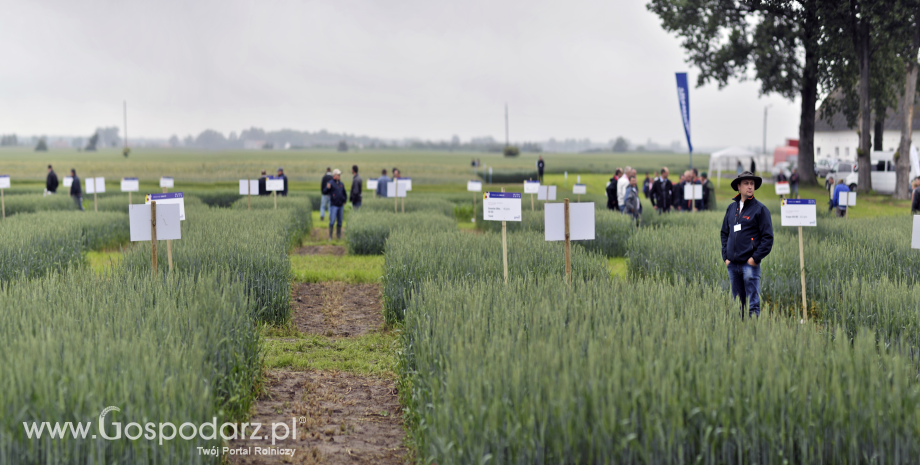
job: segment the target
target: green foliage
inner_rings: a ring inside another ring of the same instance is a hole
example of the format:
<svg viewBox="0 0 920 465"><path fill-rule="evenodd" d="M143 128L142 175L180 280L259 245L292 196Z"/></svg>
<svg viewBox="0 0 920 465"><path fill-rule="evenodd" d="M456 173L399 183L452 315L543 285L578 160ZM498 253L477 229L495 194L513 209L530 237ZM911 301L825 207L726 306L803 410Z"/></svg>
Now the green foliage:
<svg viewBox="0 0 920 465"><path fill-rule="evenodd" d="M257 320L277 324L283 324L289 317L291 271L286 252L308 232L310 223L309 202L300 200L298 208L292 203L286 208L276 210L263 208L244 211L230 209L186 208L186 219L182 224L182 239L172 242L173 263L177 272L192 275L212 270L224 270L245 284L246 293L255 301L253 317ZM151 270L151 243L145 242L139 244L125 257L124 266L133 270ZM158 249L158 272L167 273L167 250L161 240Z"/></svg>
<svg viewBox="0 0 920 465"><path fill-rule="evenodd" d="M128 221L127 215L112 213L99 213L90 215L84 212L45 212L41 213L19 215L0 221L0 283L8 285L11 279L19 277L31 278L44 275L53 270L61 270L80 265L82 261L82 253L89 250L96 250L125 243L129 240Z"/></svg>
<svg viewBox="0 0 920 465"><path fill-rule="evenodd" d="M595 209L595 240L589 241L573 241L574 246L609 256L625 256L627 249L627 243L630 237L638 231L635 221L627 215L607 209L604 204L595 203L596 207L603 207ZM522 210L522 222L506 222L507 231L532 231L545 235L545 218L542 206L538 205L539 209L535 211L530 211L530 206L526 205ZM482 207L481 203L477 205L476 228L483 231L501 232L501 221L483 221ZM529 198L522 203L529 204Z"/></svg>
<svg viewBox="0 0 920 465"><path fill-rule="evenodd" d="M534 180L539 179L537 170L500 170L496 169L491 176L486 172L484 173L480 171L476 173L478 177L482 179L487 185L491 179L492 184L505 184L522 183L526 180ZM484 185L484 190L488 190L488 186Z"/></svg>
<svg viewBox="0 0 920 465"><path fill-rule="evenodd" d="M503 281L502 235L494 234L474 235L457 231L437 233L419 234L410 230L393 232L387 242L384 273L384 309L386 322L390 325L402 320L409 302L421 283L435 277L449 281ZM533 279L540 282L550 277L565 275L563 243L559 242L546 242L542 234L526 231L507 234L509 280ZM599 255L574 247L571 251L572 275L584 279L599 279L608 277L606 261Z"/></svg>
<svg viewBox="0 0 920 465"><path fill-rule="evenodd" d="M417 234L427 234L444 231L453 231L457 229L457 223L455 219L430 211L417 211L412 213L396 214L391 212L373 211L364 211L363 207L358 212L354 212L349 216L348 227L346 233L349 253L357 255L378 255L384 252L387 240L395 231L407 231Z"/></svg>
<svg viewBox="0 0 920 465"><path fill-rule="evenodd" d="M518 147L514 146L505 146L503 150L503 155L506 157L516 157L520 155L520 150Z"/></svg>
<svg viewBox="0 0 920 465"><path fill-rule="evenodd" d="M476 281L425 280L407 307L404 329L405 348L400 363L407 414L420 461L442 463L677 463L694 460L703 463L857 463L874 456L885 462L910 462L918 453L916 412L920 409L920 392L907 348L878 344L872 332L862 329L850 339L832 325L825 333L804 329L797 322L768 313L755 322L740 320L736 305L725 293L706 285L617 280L579 281L570 288L556 276L541 280L515 280L506 286L496 279Z"/></svg>
<svg viewBox="0 0 920 465"><path fill-rule="evenodd" d="M0 294L0 339L5 344L0 359L0 463L91 463L102 460L108 463L211 463L213 459L199 454L195 447L221 446L221 442L200 439L163 441L131 440L76 439L66 434L63 439L50 439L47 429L41 440L27 438L22 422L93 422L92 434L96 434L97 419L105 406L117 406L121 411L107 414L107 433L116 431L109 421L144 424L165 422L202 424L217 416L219 422L244 419L253 400L252 387L260 373L258 336L249 315L253 303L227 273L206 272L200 275L180 275L160 280L151 279L149 272L122 271L103 278L91 273L54 274L34 280L22 280Z"/></svg>
<svg viewBox="0 0 920 465"><path fill-rule="evenodd" d="M439 214L453 218L453 203L445 199L427 195L428 194L417 194L413 195L411 191L405 199L399 197L397 212L401 214L402 212L409 213L424 211L430 214ZM394 204L398 203L392 198L371 198L365 197L359 210L361 212L369 212L394 213Z"/></svg>
<svg viewBox="0 0 920 465"><path fill-rule="evenodd" d="M230 190L219 190L215 191L203 190L194 190L192 191L186 191L185 194L187 195L196 197L205 204L212 207L228 208L230 207L241 198L238 191Z"/></svg>

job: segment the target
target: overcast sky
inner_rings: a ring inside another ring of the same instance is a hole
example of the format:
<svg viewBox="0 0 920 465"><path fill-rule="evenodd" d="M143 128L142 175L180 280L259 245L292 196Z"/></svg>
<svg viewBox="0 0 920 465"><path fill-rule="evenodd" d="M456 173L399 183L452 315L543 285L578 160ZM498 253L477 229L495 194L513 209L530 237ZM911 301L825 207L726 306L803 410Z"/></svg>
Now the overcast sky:
<svg viewBox="0 0 920 465"><path fill-rule="evenodd" d="M84 1L1 0L4 21L0 31L0 133L89 135L99 125L121 125L122 101L128 101L129 136L162 137L192 135L210 127L226 134L253 126L269 129L329 130L390 138L448 139L455 134L464 139L488 134L503 140L503 105L509 104L511 140L586 138L603 142L622 135L634 142L683 140L673 72L689 70L692 83L696 74L686 63L678 39L665 33L641 0L495 1L352 0ZM694 146L761 145L764 105L771 104L768 126L768 146L798 134L798 105L775 96L759 98L756 83L732 84L721 92L713 84L689 92Z"/></svg>

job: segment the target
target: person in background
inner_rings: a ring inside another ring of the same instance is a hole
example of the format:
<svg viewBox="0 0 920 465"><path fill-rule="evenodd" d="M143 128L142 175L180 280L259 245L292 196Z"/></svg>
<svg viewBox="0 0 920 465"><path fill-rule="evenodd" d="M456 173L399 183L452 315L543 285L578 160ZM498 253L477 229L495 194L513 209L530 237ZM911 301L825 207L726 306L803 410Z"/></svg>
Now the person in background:
<svg viewBox="0 0 920 465"><path fill-rule="evenodd" d="M834 185L834 177L827 177L825 181L825 187L828 192L829 197L828 206L829 204L828 214L832 211L834 207L833 198L833 194L832 193Z"/></svg>
<svg viewBox="0 0 920 465"><path fill-rule="evenodd" d="M702 210L711 211L716 211L716 199L715 186L708 177L708 173L704 171L701 175L701 180L703 189Z"/></svg>
<svg viewBox="0 0 920 465"><path fill-rule="evenodd" d="M265 170L261 170L261 175L258 181L258 196L264 196L268 195L266 184L267 176Z"/></svg>
<svg viewBox="0 0 920 465"><path fill-rule="evenodd" d="M48 164L48 174L46 180L46 195L55 194L59 184L58 178L56 174L53 170L52 165Z"/></svg>
<svg viewBox="0 0 920 465"><path fill-rule="evenodd" d="M646 171L646 175L642 186L642 191L646 198L647 199L649 198L652 181L650 178L650 173Z"/></svg>
<svg viewBox="0 0 920 465"><path fill-rule="evenodd" d="M352 204L354 210L358 210L360 208L362 201L362 180L358 173L358 168L357 164L352 166L353 181L350 192L350 200Z"/></svg>
<svg viewBox="0 0 920 465"><path fill-rule="evenodd" d="M330 184L330 182L333 177L332 172L330 167L327 167L326 171L321 180L321 197L320 216L320 220L323 221L325 216L325 213L329 206L330 197L327 191Z"/></svg>
<svg viewBox="0 0 920 465"><path fill-rule="evenodd" d="M782 169L780 169L775 179L776 182L788 182L788 179Z"/></svg>
<svg viewBox="0 0 920 465"><path fill-rule="evenodd" d="M332 240L333 226L336 225L336 237L340 239L343 219L343 214L344 206L347 200L346 190L340 179L341 175L341 170L335 169L332 173L332 177L325 187L330 199L329 201L330 205L329 214L330 212L329 229L329 239Z"/></svg>
<svg viewBox="0 0 920 465"><path fill-rule="evenodd" d="M793 168L792 172L789 179L790 189L790 197L798 198L799 196L798 187L800 178L798 173L797 168Z"/></svg>
<svg viewBox="0 0 920 465"><path fill-rule="evenodd" d="M913 181L912 188L913 188L911 196L911 214L920 214L920 178L918 178Z"/></svg>
<svg viewBox="0 0 920 465"><path fill-rule="evenodd" d="M831 200L832 204L832 207L836 207L835 210L835 215L838 217L844 217L846 213L847 206L845 204L841 205L840 202L840 193L846 192L850 191L848 187L844 184L844 179L840 179L835 189Z"/></svg>
<svg viewBox="0 0 920 465"><path fill-rule="evenodd" d="M743 171L743 166L741 161L740 160L737 162L736 171L736 175L740 176L740 175Z"/></svg>
<svg viewBox="0 0 920 465"><path fill-rule="evenodd" d="M617 194L618 181L622 176L622 170L617 167L614 177L611 178L607 186L605 191L607 196L607 208L616 211L620 211Z"/></svg>
<svg viewBox="0 0 920 465"><path fill-rule="evenodd" d="M726 211L720 233L721 245L721 255L727 268L731 286L732 298L740 298L742 319L744 319L746 306L751 317L760 315L761 263L771 251L774 239L770 212L765 206L754 198L754 192L762 183L762 179L751 172L744 172L732 182L732 188L740 193L732 201Z"/></svg>
<svg viewBox="0 0 920 465"><path fill-rule="evenodd" d="M277 177L283 179L283 190L278 192L278 195L287 196L288 192L288 179L284 173L282 167L279 167L277 171Z"/></svg>
<svg viewBox="0 0 920 465"><path fill-rule="evenodd" d="M74 169L71 169L72 184L70 190L70 195L73 199L79 211L84 211L82 203L82 192L81 183Z"/></svg>
<svg viewBox="0 0 920 465"><path fill-rule="evenodd" d="M678 183L672 185L672 205L676 211L682 211L686 210L687 206L685 202L683 189L686 182L686 172L680 175Z"/></svg>
<svg viewBox="0 0 920 465"><path fill-rule="evenodd" d="M378 183L376 191L376 197L386 197L387 191L387 185L390 181L387 175L387 169L382 169L380 178L378 178Z"/></svg>
<svg viewBox="0 0 920 465"><path fill-rule="evenodd" d="M539 156L537 161L536 166L538 170L538 178L542 186L543 182L544 172L545 167L545 163L542 157L543 156Z"/></svg>
<svg viewBox="0 0 920 465"><path fill-rule="evenodd" d="M624 199L624 203L623 212L635 219L638 227L641 211L641 205L637 183L637 179L635 170L632 170L628 178L629 183L626 189L626 193Z"/></svg>
<svg viewBox="0 0 920 465"><path fill-rule="evenodd" d="M687 172L687 181L691 186L696 185L701 185L702 183L699 176L699 172L697 168L693 168ZM687 201L688 208L694 211L699 211L703 209L703 203L702 199L694 199L691 197L690 199L686 199Z"/></svg>
<svg viewBox="0 0 920 465"><path fill-rule="evenodd" d="M669 172L667 167L663 167L660 173L660 177L656 179L652 186L650 193L651 202L653 206L660 214L669 212L672 204L672 192L673 186L671 182L668 178Z"/></svg>
<svg viewBox="0 0 920 465"><path fill-rule="evenodd" d="M626 189L629 185L629 180L628 176L631 175L631 167L627 166L622 172L623 175L618 178L617 185L617 203L619 207L619 211L623 212L625 208L625 199Z"/></svg>
<svg viewBox="0 0 920 465"><path fill-rule="evenodd" d="M754 159L752 157L751 161L750 170L751 173L755 173L756 175L756 164Z"/></svg>

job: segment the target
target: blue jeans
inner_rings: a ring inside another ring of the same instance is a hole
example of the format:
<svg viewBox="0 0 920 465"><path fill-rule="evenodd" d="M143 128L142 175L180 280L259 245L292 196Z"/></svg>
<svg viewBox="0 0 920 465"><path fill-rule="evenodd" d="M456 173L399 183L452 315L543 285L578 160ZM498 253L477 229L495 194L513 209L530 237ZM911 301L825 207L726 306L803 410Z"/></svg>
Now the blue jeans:
<svg viewBox="0 0 920 465"><path fill-rule="evenodd" d="M625 211L625 205L620 205L618 208L621 213Z"/></svg>
<svg viewBox="0 0 920 465"><path fill-rule="evenodd" d="M342 226L344 206L338 206L330 205L329 209L330 215L329 226L331 227L337 222L339 227Z"/></svg>
<svg viewBox="0 0 920 465"><path fill-rule="evenodd" d="M760 289L761 271L760 266L752 266L746 263L741 264L731 263L727 267L731 286L732 298L740 298L741 304L742 320L744 317L745 307L749 307L748 316L760 316Z"/></svg>
<svg viewBox="0 0 920 465"><path fill-rule="evenodd" d="M321 204L320 211L321 219L324 218L326 209L331 207L330 200L330 196L328 195L322 195L321 198ZM331 213L331 208L330 211Z"/></svg>
<svg viewBox="0 0 920 465"><path fill-rule="evenodd" d="M73 196L73 199L75 203L78 210L81 211L85 211L83 206L82 203L82 196Z"/></svg>

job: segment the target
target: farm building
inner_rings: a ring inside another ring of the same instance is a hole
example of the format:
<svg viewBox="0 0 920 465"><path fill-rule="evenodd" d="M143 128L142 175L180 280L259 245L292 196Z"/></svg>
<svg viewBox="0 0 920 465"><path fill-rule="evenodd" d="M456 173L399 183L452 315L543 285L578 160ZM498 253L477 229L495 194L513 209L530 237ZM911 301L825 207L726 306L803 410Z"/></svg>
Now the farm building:
<svg viewBox="0 0 920 465"><path fill-rule="evenodd" d="M859 141L856 124L853 128L848 127L846 116L840 112L833 115L828 121L821 116L825 107L823 102L817 113L815 124L814 143L816 158L830 157L851 160L855 160ZM883 123L884 129L882 135L883 151L896 151L900 141L900 134L902 122L901 112L895 108L890 108ZM920 134L920 105L916 105L914 109L913 129L912 139L917 141ZM870 125L872 129L873 147L875 136L875 115Z"/></svg>

